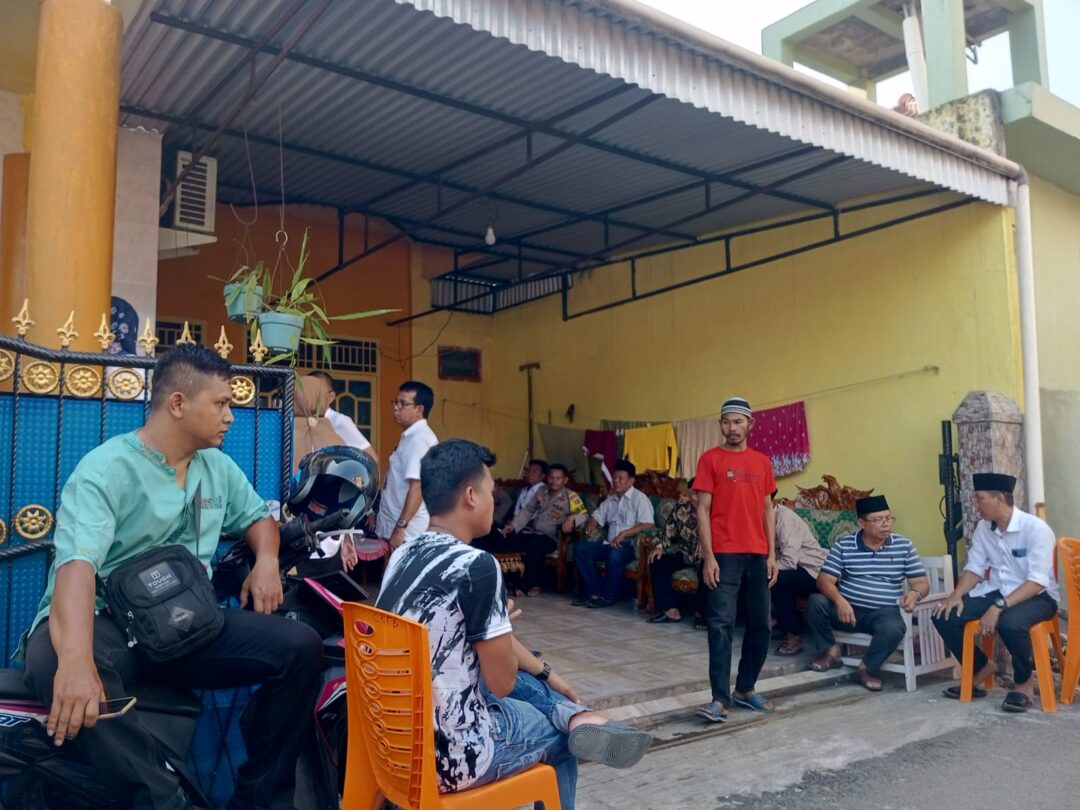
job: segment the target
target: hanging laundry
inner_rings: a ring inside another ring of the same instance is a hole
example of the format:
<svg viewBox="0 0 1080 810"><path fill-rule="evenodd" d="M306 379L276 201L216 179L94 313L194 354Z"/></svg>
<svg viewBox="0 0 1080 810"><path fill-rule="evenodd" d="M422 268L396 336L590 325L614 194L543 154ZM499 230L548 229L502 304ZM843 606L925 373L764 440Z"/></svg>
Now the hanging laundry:
<svg viewBox="0 0 1080 810"><path fill-rule="evenodd" d="M754 413L754 425L748 440L748 445L770 457L776 477L791 475L804 469L810 459L810 448L804 402L799 402Z"/></svg>
<svg viewBox="0 0 1080 810"><path fill-rule="evenodd" d="M625 431L625 457L631 461L639 471L654 470L664 472L671 476L676 476L679 454L674 429L670 423L649 427L629 429Z"/></svg>
<svg viewBox="0 0 1080 810"><path fill-rule="evenodd" d="M575 480L584 481L588 479L588 473L585 453L583 449L585 431L580 429L567 428L539 423L538 427L544 450L544 458L549 463L559 463L565 465Z"/></svg>
<svg viewBox="0 0 1080 810"><path fill-rule="evenodd" d="M720 428L719 416L713 416L679 421L675 423L679 453L679 476L688 480L695 476L699 459L708 450L723 444L724 438Z"/></svg>
<svg viewBox="0 0 1080 810"><path fill-rule="evenodd" d="M617 456L617 444L616 435L613 430L585 430L584 446L585 452L591 457L599 457L602 463L602 473L609 485Z"/></svg>

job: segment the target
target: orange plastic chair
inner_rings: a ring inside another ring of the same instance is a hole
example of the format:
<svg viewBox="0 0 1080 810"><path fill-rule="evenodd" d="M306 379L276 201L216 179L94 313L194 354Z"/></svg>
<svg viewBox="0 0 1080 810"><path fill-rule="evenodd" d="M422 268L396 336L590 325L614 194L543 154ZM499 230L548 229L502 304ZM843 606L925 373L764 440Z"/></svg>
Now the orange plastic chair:
<svg viewBox="0 0 1080 810"><path fill-rule="evenodd" d="M373 810L386 798L405 810L453 810L482 807L486 810L506 810L537 802L547 810L560 810L557 780L553 767L540 763L521 773L466 791L440 794L437 787L434 721L428 631L422 624L363 604L345 603L344 608L348 713L348 739L345 787L342 807L346 810Z"/></svg>
<svg viewBox="0 0 1080 810"><path fill-rule="evenodd" d="M1062 579L1066 591L1069 607L1068 637L1070 641L1062 670L1062 683L1061 702L1065 704L1072 703L1080 678L1080 540L1066 537L1059 540L1065 570Z"/></svg>
<svg viewBox="0 0 1080 810"><path fill-rule="evenodd" d="M1059 614L1050 619L1032 626L1030 631L1036 675L1044 713L1053 713L1057 711L1053 675L1049 652L1049 642L1053 641L1055 652L1059 663L1065 661L1060 627ZM963 640L960 701L971 702L974 683L974 642L979 626L978 620L972 620L965 624ZM987 635L982 638L983 651L989 658L993 658L994 636ZM984 688L990 688L994 685L992 676L985 679ZM1058 568L1055 554L1055 574Z"/></svg>

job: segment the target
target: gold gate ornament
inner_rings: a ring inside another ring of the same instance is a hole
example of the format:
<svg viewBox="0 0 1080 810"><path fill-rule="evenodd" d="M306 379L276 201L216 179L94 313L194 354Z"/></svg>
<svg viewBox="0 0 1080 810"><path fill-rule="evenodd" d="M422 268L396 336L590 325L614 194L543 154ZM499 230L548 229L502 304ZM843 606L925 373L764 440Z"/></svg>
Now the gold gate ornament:
<svg viewBox="0 0 1080 810"><path fill-rule="evenodd" d="M26 364L22 374L23 382L29 391L36 394L47 394L53 391L57 386L59 379L58 371L54 365L46 361L36 360Z"/></svg>
<svg viewBox="0 0 1080 810"><path fill-rule="evenodd" d="M88 398L96 396L100 393L102 381L102 372L94 366L78 365L67 370L65 374L65 389L72 395L79 398Z"/></svg>
<svg viewBox="0 0 1080 810"><path fill-rule="evenodd" d="M19 510L14 519L14 528L19 535L28 540L36 540L45 537L53 527L53 516L49 509L39 504L28 504Z"/></svg>

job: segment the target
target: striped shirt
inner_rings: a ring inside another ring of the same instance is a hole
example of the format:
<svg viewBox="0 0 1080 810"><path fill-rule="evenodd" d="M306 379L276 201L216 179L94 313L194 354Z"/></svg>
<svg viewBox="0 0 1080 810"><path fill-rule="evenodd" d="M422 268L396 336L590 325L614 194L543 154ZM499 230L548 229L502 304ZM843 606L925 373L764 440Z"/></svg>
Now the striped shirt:
<svg viewBox="0 0 1080 810"><path fill-rule="evenodd" d="M833 545L820 572L837 578L840 593L851 605L867 608L876 608L897 604L903 593L905 580L927 576L922 562L912 542L902 535L892 534L876 552L865 545L860 532L838 538Z"/></svg>

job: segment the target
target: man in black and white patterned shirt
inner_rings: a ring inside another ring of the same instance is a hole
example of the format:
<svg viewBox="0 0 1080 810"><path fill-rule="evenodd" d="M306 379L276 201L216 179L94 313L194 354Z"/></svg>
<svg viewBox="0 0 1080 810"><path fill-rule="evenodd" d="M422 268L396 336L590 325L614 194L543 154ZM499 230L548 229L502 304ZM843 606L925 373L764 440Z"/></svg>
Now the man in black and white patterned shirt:
<svg viewBox="0 0 1080 810"><path fill-rule="evenodd" d="M427 532L393 552L376 606L425 624L429 632L436 734L436 768L441 792L459 791L488 783L544 762L556 767L562 807L573 810L578 757L598 761L613 767L629 767L641 759L652 740L647 733L613 722L579 704L572 686L513 637L511 623L512 603L508 603L499 565L491 555L469 545L470 539L487 531L492 521L494 483L489 468L495 461L489 450L463 440L448 440L430 449L421 463L421 486L432 521Z"/></svg>

